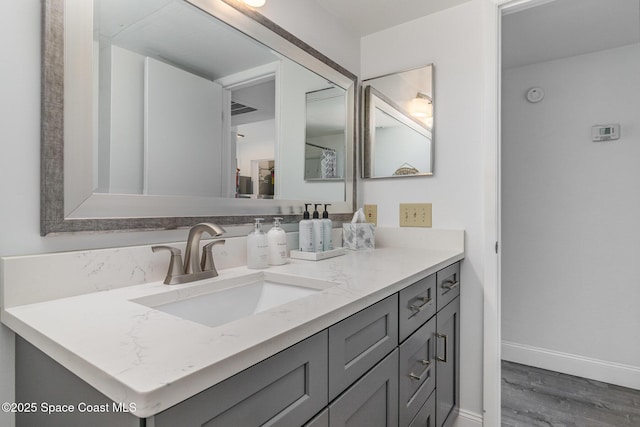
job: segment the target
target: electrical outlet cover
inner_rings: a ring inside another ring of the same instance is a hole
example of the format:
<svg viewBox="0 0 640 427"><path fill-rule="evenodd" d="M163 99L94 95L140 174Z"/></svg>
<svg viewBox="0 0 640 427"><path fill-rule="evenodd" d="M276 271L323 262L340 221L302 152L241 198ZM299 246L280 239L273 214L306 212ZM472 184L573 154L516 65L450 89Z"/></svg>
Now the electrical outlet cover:
<svg viewBox="0 0 640 427"><path fill-rule="evenodd" d="M365 203L363 211L364 210L365 217L367 222L372 224L377 225L377 205L366 205Z"/></svg>

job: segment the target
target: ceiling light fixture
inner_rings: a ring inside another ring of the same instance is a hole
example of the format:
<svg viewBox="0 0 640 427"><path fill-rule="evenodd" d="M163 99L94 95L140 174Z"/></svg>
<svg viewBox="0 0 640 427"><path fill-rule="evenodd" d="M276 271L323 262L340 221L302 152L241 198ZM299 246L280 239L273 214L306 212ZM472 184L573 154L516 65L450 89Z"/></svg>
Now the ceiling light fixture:
<svg viewBox="0 0 640 427"><path fill-rule="evenodd" d="M412 116L420 118L428 118L433 117L433 108L432 99L427 95L423 93L417 92L416 97L411 100L409 109Z"/></svg>
<svg viewBox="0 0 640 427"><path fill-rule="evenodd" d="M261 7L265 5L266 1L267 0L240 0L244 3L252 7Z"/></svg>

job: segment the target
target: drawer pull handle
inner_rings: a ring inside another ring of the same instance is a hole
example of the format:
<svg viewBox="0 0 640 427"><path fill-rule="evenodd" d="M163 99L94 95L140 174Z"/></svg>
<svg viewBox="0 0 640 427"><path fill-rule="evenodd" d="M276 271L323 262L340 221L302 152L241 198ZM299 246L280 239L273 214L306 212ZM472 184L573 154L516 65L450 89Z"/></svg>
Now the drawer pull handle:
<svg viewBox="0 0 640 427"><path fill-rule="evenodd" d="M422 302L421 304L412 304L409 308L416 313L420 312L422 309L432 301L432 297L418 297L416 298Z"/></svg>
<svg viewBox="0 0 640 427"><path fill-rule="evenodd" d="M425 368L424 369L420 375L417 375L412 372L409 375L410 378L414 380L421 381L426 372L429 370L429 366L431 365L431 361L423 359L419 361Z"/></svg>
<svg viewBox="0 0 640 427"><path fill-rule="evenodd" d="M435 358L439 361L446 363L448 358L448 336L444 334L438 334L440 333L436 334L437 338L441 338L444 339L444 359L438 356Z"/></svg>
<svg viewBox="0 0 640 427"><path fill-rule="evenodd" d="M459 281L452 280L448 280L444 282L443 282L441 286L445 291L444 293L448 292L455 288L459 286Z"/></svg>

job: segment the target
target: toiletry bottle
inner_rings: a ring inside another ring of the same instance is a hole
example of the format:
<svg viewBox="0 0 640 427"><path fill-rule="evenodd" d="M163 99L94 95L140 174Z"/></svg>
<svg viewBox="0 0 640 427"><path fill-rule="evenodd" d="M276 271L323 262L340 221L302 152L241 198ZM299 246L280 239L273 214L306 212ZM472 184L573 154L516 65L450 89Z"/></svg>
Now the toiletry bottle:
<svg viewBox="0 0 640 427"><path fill-rule="evenodd" d="M313 227L314 252L320 252L324 250L324 227L323 220L320 219L319 213L317 209L318 206L321 206L321 204L315 204L314 207L313 217L312 221Z"/></svg>
<svg viewBox="0 0 640 427"><path fill-rule="evenodd" d="M256 218L255 221L254 230L247 236L247 267L253 269L260 269L268 267L268 243L266 234L262 231L260 222L263 221L263 218Z"/></svg>
<svg viewBox="0 0 640 427"><path fill-rule="evenodd" d="M303 215L303 219L299 223L299 247L301 252L314 252L313 226L312 221L309 219L310 217L308 210L308 206L311 204L305 204L305 211Z"/></svg>
<svg viewBox="0 0 640 427"><path fill-rule="evenodd" d="M267 235L269 254L269 265L282 265L286 263L287 253L287 241L285 231L280 226L280 222L283 218L275 217L273 227L268 231Z"/></svg>
<svg viewBox="0 0 640 427"><path fill-rule="evenodd" d="M327 206L330 206L332 204L324 204L324 211L322 215L323 229L323 250L327 251L333 249L332 236L332 222L328 215Z"/></svg>

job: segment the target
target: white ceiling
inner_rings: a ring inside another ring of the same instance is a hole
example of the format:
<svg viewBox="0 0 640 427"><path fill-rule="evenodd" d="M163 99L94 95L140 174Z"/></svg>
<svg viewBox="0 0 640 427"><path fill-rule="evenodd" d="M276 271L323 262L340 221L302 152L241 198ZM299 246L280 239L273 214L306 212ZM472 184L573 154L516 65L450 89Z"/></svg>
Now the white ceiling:
<svg viewBox="0 0 640 427"><path fill-rule="evenodd" d="M515 67L603 50L640 42L640 0L557 0L505 15L502 21L502 54L503 68Z"/></svg>
<svg viewBox="0 0 640 427"><path fill-rule="evenodd" d="M471 0L315 0L319 5L340 21L347 27L352 29L361 36L373 33L455 6Z"/></svg>

